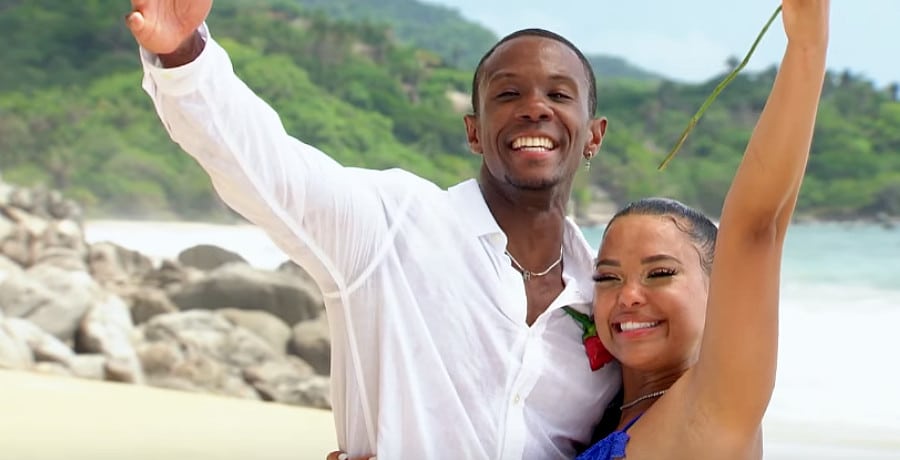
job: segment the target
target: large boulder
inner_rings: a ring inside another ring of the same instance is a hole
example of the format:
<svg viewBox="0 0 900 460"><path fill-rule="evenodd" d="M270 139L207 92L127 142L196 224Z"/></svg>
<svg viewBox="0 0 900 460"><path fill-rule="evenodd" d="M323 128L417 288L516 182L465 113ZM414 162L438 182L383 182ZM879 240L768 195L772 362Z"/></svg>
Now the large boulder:
<svg viewBox="0 0 900 460"><path fill-rule="evenodd" d="M88 256L88 262L92 276L104 287L113 287L125 284L131 284L145 277L154 270L153 261L148 257L136 251L131 250L110 242L101 242L90 245Z"/></svg>
<svg viewBox="0 0 900 460"><path fill-rule="evenodd" d="M317 374L324 375L330 375L330 363L331 351L329 326L325 314L314 320L297 323L293 328L291 337L288 343L288 352L299 357L311 365Z"/></svg>
<svg viewBox="0 0 900 460"><path fill-rule="evenodd" d="M263 311L253 310L244 310L229 308L220 310L217 312L230 321L234 325L249 330L267 342L277 352L282 353L286 351L286 347L291 335L291 330L283 321L271 314Z"/></svg>
<svg viewBox="0 0 900 460"><path fill-rule="evenodd" d="M177 257L178 262L187 267L191 267L206 271L213 270L227 264L236 262L247 263L243 257L236 253L214 245L203 244L194 246L186 249L179 253Z"/></svg>
<svg viewBox="0 0 900 460"><path fill-rule="evenodd" d="M0 284L0 309L7 316L27 319L63 341L73 340L75 330L88 308L102 297L103 292L87 272L79 270L74 271L47 264L40 264L23 271L7 270Z"/></svg>
<svg viewBox="0 0 900 460"><path fill-rule="evenodd" d="M118 296L109 295L92 306L81 322L76 339L76 351L83 353L92 353L101 354L107 358L105 371L107 379L131 383L142 383L143 379L140 361L134 348L132 339L133 331L133 325L129 308Z"/></svg>
<svg viewBox="0 0 900 460"><path fill-rule="evenodd" d="M187 282L181 289L170 294L172 301L182 310L205 309L216 310L226 308L233 308L265 311L279 318L289 325L318 317L324 306L321 295L318 290L309 289L305 284L288 274L258 269L242 263L232 263L212 271L199 280Z"/></svg>

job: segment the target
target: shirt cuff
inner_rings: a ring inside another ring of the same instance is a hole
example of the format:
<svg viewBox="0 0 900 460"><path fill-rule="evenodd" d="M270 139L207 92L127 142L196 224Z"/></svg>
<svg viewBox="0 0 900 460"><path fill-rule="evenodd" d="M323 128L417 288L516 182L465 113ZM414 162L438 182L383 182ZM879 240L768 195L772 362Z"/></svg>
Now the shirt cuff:
<svg viewBox="0 0 900 460"><path fill-rule="evenodd" d="M145 74L153 83L157 91L172 95L183 95L195 91L201 80L200 76L208 73L210 68L214 66L214 56L217 47L209 32L207 25L203 23L198 29L201 37L206 44L198 57L191 62L178 67L168 68L163 67L158 55L152 53L140 46L140 55Z"/></svg>

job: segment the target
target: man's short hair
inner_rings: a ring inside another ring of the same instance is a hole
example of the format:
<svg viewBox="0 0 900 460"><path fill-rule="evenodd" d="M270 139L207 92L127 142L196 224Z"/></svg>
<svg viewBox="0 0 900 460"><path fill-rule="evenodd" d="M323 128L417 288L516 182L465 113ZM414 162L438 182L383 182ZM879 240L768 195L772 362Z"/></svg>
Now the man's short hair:
<svg viewBox="0 0 900 460"><path fill-rule="evenodd" d="M482 68L485 62L495 51L498 47L507 42L516 38L525 36L547 38L561 43L573 51L577 55L583 66L588 82L588 94L589 112L592 117L597 111L597 102L596 79L594 72L590 63L585 56L575 45L565 38L558 34L547 30L536 28L529 28L516 31L502 38L490 49L484 54L478 63L473 76L472 85L472 97L471 101L473 113L478 113L479 86L481 77Z"/></svg>

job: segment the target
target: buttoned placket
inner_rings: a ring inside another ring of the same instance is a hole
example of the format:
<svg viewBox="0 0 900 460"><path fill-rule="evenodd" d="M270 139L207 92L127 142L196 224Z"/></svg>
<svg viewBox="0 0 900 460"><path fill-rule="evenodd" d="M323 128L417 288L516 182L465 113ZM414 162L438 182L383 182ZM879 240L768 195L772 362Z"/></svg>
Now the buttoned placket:
<svg viewBox="0 0 900 460"><path fill-rule="evenodd" d="M537 319L529 328L524 322L524 316L520 317L522 331L512 350L522 350L520 362L514 367L518 369L513 378L508 392L506 416L502 433L501 449L498 458L505 460L521 460L526 442L527 430L524 411L526 401L546 366L545 347L543 335L554 312L566 305L583 301L577 282L564 275L565 289ZM504 274L512 272L518 283L510 281L510 285L520 287L514 292L510 292L510 301L512 305L520 305L527 310L527 299L524 282L520 273L511 266L507 256L504 251L503 258L509 270L501 270ZM502 244L501 252L505 248L506 240L504 235L492 235L492 243Z"/></svg>

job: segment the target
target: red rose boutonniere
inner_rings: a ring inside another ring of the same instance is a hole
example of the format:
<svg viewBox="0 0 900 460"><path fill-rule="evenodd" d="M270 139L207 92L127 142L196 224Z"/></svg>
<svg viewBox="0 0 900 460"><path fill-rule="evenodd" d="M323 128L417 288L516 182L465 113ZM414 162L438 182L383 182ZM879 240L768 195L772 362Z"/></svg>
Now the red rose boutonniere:
<svg viewBox="0 0 900 460"><path fill-rule="evenodd" d="M582 339L589 362L592 371L596 371L614 359L608 350L604 347L597 334L596 327L592 317L580 312L573 308L566 306L562 309L577 322L583 329Z"/></svg>

